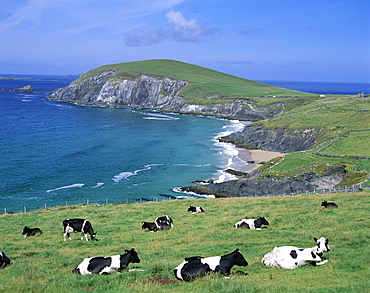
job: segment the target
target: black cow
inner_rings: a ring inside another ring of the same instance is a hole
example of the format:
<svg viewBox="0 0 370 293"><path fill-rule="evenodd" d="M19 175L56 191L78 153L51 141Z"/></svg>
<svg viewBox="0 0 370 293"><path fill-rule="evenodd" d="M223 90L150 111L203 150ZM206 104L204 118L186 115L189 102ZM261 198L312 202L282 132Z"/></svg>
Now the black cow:
<svg viewBox="0 0 370 293"><path fill-rule="evenodd" d="M109 274L115 272L120 272L124 269L131 263L141 263L137 253L134 249L129 250L125 250L125 254L106 257L96 257L86 258L71 272L76 273L83 275L92 274L98 274L102 275Z"/></svg>
<svg viewBox="0 0 370 293"><path fill-rule="evenodd" d="M97 232L94 232L94 231L91 224L88 220L84 219L80 219L76 218L78 219L67 219L63 221L64 233L64 241L66 241L66 237L70 239L70 233L74 232L72 233L82 232L82 235L81 240L83 240L84 235L86 239L87 242L89 240L88 239L87 235L90 234L91 238L91 240L98 240L94 237L96 237Z"/></svg>
<svg viewBox="0 0 370 293"><path fill-rule="evenodd" d="M41 236L42 232L41 229L37 228L30 228L27 226L25 226L23 230L22 235L25 235L25 237L34 236L38 234L40 234Z"/></svg>
<svg viewBox="0 0 370 293"><path fill-rule="evenodd" d="M159 230L158 225L154 222L147 222L143 221L142 224L142 228L143 230L147 229L151 232L153 232Z"/></svg>
<svg viewBox="0 0 370 293"><path fill-rule="evenodd" d="M11 264L11 260L10 259L5 253L0 251L0 269L2 269Z"/></svg>
<svg viewBox="0 0 370 293"><path fill-rule="evenodd" d="M242 219L235 224L234 227L237 228L244 228L257 230L261 230L261 226L264 225L269 225L269 223L265 217L261 217L258 219Z"/></svg>
<svg viewBox="0 0 370 293"><path fill-rule="evenodd" d="M220 273L221 274L226 275L230 274L231 270L234 265L242 266L246 266L249 264L238 249L229 254L222 256L217 256L209 257L205 258L198 256L187 258L178 266L174 269L174 273L177 279L185 281L190 281L197 277L203 276L210 272Z"/></svg>
<svg viewBox="0 0 370 293"><path fill-rule="evenodd" d="M188 212L192 212L192 214L200 213L206 211L201 207L197 207L191 206L188 208Z"/></svg>
<svg viewBox="0 0 370 293"><path fill-rule="evenodd" d="M322 201L321 207L322 206L324 206L324 208L338 208L338 205L333 202Z"/></svg>

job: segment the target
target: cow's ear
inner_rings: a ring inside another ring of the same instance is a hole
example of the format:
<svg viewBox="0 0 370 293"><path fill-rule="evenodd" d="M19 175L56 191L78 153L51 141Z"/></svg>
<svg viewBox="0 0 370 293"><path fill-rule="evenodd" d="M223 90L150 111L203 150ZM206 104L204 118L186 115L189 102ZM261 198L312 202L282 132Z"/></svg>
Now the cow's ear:
<svg viewBox="0 0 370 293"><path fill-rule="evenodd" d="M314 241L317 242L319 240L315 237L314 236Z"/></svg>
<svg viewBox="0 0 370 293"><path fill-rule="evenodd" d="M125 250L125 253L128 253L129 251L130 250Z"/></svg>

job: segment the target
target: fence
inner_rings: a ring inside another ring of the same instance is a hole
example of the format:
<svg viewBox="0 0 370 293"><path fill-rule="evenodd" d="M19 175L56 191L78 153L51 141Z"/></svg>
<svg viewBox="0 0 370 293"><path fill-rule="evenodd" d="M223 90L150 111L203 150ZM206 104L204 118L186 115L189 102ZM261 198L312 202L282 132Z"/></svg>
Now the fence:
<svg viewBox="0 0 370 293"><path fill-rule="evenodd" d="M146 198L130 199L126 198L125 201L115 202L109 202L108 198L102 203L95 202L91 204L89 199L82 203L73 203L66 201L65 205L61 205L48 208L46 204L41 208L34 210L27 211L27 206L24 206L22 212L8 212L6 207L4 207L4 214L15 215L30 213L42 213L49 210L52 211L70 207L102 206L112 204L124 204L137 203L156 202L160 202L174 200L179 200L183 199L178 197L172 196L165 196L168 198L162 198L154 197L151 199ZM337 193L341 193L359 192L365 189L370 189L370 186L366 186L362 187L362 183L358 185L354 185L350 187L341 188L323 189L318 189L302 191L301 190L294 193L286 194L276 194L260 195L255 194L241 197L249 197L253 198L258 197L264 197L287 196L293 196L305 194L306 195L322 194ZM203 199L205 197L200 197Z"/></svg>

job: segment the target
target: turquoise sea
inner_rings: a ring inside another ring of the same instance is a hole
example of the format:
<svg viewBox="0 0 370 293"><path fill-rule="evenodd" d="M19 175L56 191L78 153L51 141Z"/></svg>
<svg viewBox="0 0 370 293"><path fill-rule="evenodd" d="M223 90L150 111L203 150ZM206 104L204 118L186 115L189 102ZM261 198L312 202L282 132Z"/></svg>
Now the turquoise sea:
<svg viewBox="0 0 370 293"><path fill-rule="evenodd" d="M9 90L29 85L41 93L0 92L0 211L16 211L31 210L58 205L84 203L111 203L125 201L167 200L171 198L188 196L173 191L174 188L190 185L194 180L225 179L222 170L228 165L230 156L235 154L233 147L217 143L215 139L218 135L240 129L242 125L236 121L221 120L196 116L172 114L119 108L85 107L72 104L50 101L46 92L68 85L74 77L58 76L31 76L31 79L19 80L0 80L0 87Z"/></svg>
<svg viewBox="0 0 370 293"><path fill-rule="evenodd" d="M68 85L76 77L70 76L50 76L10 75L0 74L3 77L28 77L28 79L0 79L0 89L10 90L30 85L40 93L24 93L0 91L0 212L31 210L60 205L69 205L89 202L103 204L107 203L155 200L167 200L171 198L192 196L175 192L176 188L190 185L193 181L211 179L222 181L231 178L222 171L239 163L238 150L231 145L218 143L216 137L243 129L243 124L238 121L229 121L203 117L118 108L87 107L51 101L47 97L49 91ZM361 92L370 93L370 84L353 84L353 95ZM314 87L320 86L328 93L343 93L337 87L323 83L315 83ZM345 88L347 94L351 87L348 83ZM303 83L307 92L307 83ZM296 87L299 83L293 82Z"/></svg>

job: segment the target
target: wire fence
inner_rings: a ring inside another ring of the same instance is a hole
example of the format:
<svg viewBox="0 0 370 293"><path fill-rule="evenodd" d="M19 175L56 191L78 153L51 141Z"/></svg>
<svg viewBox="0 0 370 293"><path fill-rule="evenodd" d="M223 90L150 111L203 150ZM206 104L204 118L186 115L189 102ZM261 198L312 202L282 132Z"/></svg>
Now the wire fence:
<svg viewBox="0 0 370 293"><path fill-rule="evenodd" d="M52 211L59 210L72 207L79 208L91 206L100 207L110 205L119 205L136 203L159 202L169 201L176 200L188 199L190 197L184 197L168 196L166 197L141 198L135 199L129 199L127 198L123 201L115 202L111 201L107 198L103 201L98 201L90 202L90 199L87 199L83 202L74 202L66 201L64 205L50 206L50 207L46 204L38 209L30 209L26 206L24 206L22 211L8 211L6 207L4 207L3 213L10 215L30 214L37 213L42 213L46 211ZM318 189L302 191L302 190L290 193L278 194L267 194L263 195L257 194L252 194L244 196L233 197L233 198L248 197L254 198L257 197L267 197L286 196L309 195L325 194L336 193L352 193L370 189L370 186L362 186L362 184L354 185L350 187L338 188L322 189ZM200 197L194 197L194 199L205 199L205 197L198 196Z"/></svg>

